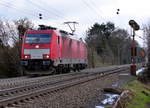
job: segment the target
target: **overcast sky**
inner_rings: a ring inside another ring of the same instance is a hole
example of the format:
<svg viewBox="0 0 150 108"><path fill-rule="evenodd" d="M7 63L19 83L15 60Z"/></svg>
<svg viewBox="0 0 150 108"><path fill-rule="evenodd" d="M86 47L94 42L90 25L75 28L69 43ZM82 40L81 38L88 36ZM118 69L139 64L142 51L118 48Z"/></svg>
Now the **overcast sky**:
<svg viewBox="0 0 150 108"><path fill-rule="evenodd" d="M42 24L50 25L62 29L69 31L70 31L68 27L67 26L63 24L63 22L68 21L76 21L80 24L76 25L77 29L76 34L80 34L81 35L77 38L82 37L85 32L92 24L96 22L100 23L100 24L104 22L105 23L109 21L115 23L115 26L118 27L126 29L130 32L130 26L129 28L128 22L130 19L134 19L142 27L140 28L144 27L141 25L147 24L150 18L150 8L149 3L150 5L150 0L0 0L0 15L1 19L6 19L11 21L12 20L26 17L33 21L35 25ZM44 19L40 20L39 19L38 14L42 12L43 18ZM120 9L119 15L116 14L118 8L119 9ZM142 35L142 31L140 31L136 34L141 35ZM139 39L138 38L139 42L143 42Z"/></svg>

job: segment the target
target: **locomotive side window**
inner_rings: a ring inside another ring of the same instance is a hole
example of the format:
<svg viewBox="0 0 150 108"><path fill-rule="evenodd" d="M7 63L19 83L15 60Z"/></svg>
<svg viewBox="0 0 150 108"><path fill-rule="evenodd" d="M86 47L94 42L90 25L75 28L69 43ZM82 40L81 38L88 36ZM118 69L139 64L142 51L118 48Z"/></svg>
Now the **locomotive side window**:
<svg viewBox="0 0 150 108"><path fill-rule="evenodd" d="M57 41L59 45L60 42L60 38L59 35Z"/></svg>
<svg viewBox="0 0 150 108"><path fill-rule="evenodd" d="M27 34L26 36L25 43L50 43L52 35L53 34Z"/></svg>

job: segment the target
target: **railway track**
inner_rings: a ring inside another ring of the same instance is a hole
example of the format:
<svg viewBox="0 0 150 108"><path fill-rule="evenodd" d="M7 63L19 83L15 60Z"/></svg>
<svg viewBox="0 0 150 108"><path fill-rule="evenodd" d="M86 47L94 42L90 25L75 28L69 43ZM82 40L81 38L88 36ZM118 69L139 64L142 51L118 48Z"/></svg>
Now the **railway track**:
<svg viewBox="0 0 150 108"><path fill-rule="evenodd" d="M14 78L4 79L0 79L0 90L4 89L13 88L21 86L23 86L28 85L32 83L36 84L34 83L46 82L51 80L51 81L59 79L63 79L63 78L79 74L83 74L89 72L99 72L99 70L107 70L119 67L117 66L111 66L109 67L101 67L101 68L96 70L90 69L86 69L81 72L77 72L64 74L55 75L47 76L38 77L34 78L22 77Z"/></svg>
<svg viewBox="0 0 150 108"><path fill-rule="evenodd" d="M6 88L10 86L11 84L11 86L16 85L16 83L24 80L28 78L26 77L17 77L15 78L10 78L4 79L0 79L0 90L4 88Z"/></svg>
<svg viewBox="0 0 150 108"><path fill-rule="evenodd" d="M23 103L29 102L33 100L37 99L46 95L48 95L63 89L76 85L86 82L102 77L119 72L128 71L129 67L127 66L123 66L121 67L111 68L111 69L99 72L84 72L79 74L75 74L71 76L61 79L60 79L56 81L49 81L38 83L33 84L32 82L30 85L28 85L20 86L15 88L5 89L0 91L0 108L11 107L17 106L22 104Z"/></svg>
<svg viewBox="0 0 150 108"><path fill-rule="evenodd" d="M77 74L80 74L78 73L69 73L65 74L61 74L57 75L45 76L32 78L24 77L13 78L7 79L1 79L0 82L0 90L6 89L13 88L17 87L22 86L28 85L32 83L33 85L33 83L36 84L34 83L46 82L52 80L52 81L56 79L60 79L70 76Z"/></svg>

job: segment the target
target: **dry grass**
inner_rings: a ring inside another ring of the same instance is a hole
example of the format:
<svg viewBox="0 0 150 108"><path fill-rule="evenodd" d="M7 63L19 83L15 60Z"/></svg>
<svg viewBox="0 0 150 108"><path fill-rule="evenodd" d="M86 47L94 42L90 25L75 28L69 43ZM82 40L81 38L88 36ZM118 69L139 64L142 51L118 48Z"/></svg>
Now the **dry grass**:
<svg viewBox="0 0 150 108"><path fill-rule="evenodd" d="M143 84L140 82L136 80L134 81L129 83L123 88L130 90L131 90L134 95L131 101L130 102L126 102L127 108L147 108L148 107L147 104L148 103L150 102L150 91L148 86L144 84Z"/></svg>

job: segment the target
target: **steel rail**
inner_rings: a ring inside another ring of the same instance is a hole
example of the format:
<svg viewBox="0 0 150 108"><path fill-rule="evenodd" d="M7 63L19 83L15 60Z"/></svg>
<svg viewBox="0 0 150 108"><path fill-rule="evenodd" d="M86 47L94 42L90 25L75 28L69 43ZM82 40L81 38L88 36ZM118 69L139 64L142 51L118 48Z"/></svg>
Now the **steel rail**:
<svg viewBox="0 0 150 108"><path fill-rule="evenodd" d="M56 75L46 76L39 77L33 78L27 78L27 77L22 79L21 77L15 78L11 78L6 80L4 79L0 79L0 90L11 88L13 88L21 86L28 85L32 83L46 82L47 81L51 80L55 79L54 80L59 78L68 77L70 75L85 74L83 73L89 72L89 70L93 72L97 72L93 69L86 69L80 72L69 73ZM106 70L115 68L125 66L127 65L116 66L118 65L115 66L103 67L100 68L101 71L104 70ZM99 68L97 69L95 70L99 70ZM11 80L12 79L14 80Z"/></svg>
<svg viewBox="0 0 150 108"><path fill-rule="evenodd" d="M0 90L0 100L1 98L1 97L6 96L10 94L12 95L13 94L24 91L25 90L26 92L26 89L29 90L27 89L32 90L35 88L37 88L44 85L48 85L60 82L60 80L61 82L63 78L64 79L63 77L75 77L75 78L80 76L81 77L83 76L81 75L90 74L96 74L101 72L91 72L93 73L89 72L82 72L80 73L75 73L77 74L74 73L70 74L62 75L62 79L61 79L57 81L50 81L48 77L48 80L46 77L45 82L43 78L43 80L40 80L36 82L30 82L30 84L17 87L11 88ZM112 69L105 70L100 73L105 72L106 72L114 70L116 70L116 68L112 68ZM51 80L53 80L52 78Z"/></svg>
<svg viewBox="0 0 150 108"><path fill-rule="evenodd" d="M11 96L17 94L31 91L45 87L46 87L59 83L59 82L71 80L82 77L85 77L89 75L100 73L102 74L102 73L110 71L113 71L114 69L110 69L111 70L106 70L102 72L98 72L90 73L88 72L83 74L82 72L82 74L78 74L74 76L67 76L70 78L64 79L62 81L62 79L54 81L47 81L39 83L39 82L32 84L32 83L28 85L16 87L7 89L0 90L0 101L2 97L3 98ZM116 69L115 67L115 71Z"/></svg>
<svg viewBox="0 0 150 108"><path fill-rule="evenodd" d="M100 73L96 72L91 74L85 74L85 76L83 76L76 78L64 81L61 81L61 83L55 84L52 86L36 90L28 93L22 94L16 95L18 96L14 96L7 98L1 99L0 102L0 108L3 108L7 106L14 106L19 104L20 103L27 102L34 99L39 98L41 96L43 96L49 94L53 92L55 92L59 90L63 90L62 89L70 87L76 85L86 82L97 79L101 77L102 77L112 74L124 71L126 71L130 68L126 67L122 67L124 68L121 68L117 69L119 68L110 71L104 72L98 72Z"/></svg>

